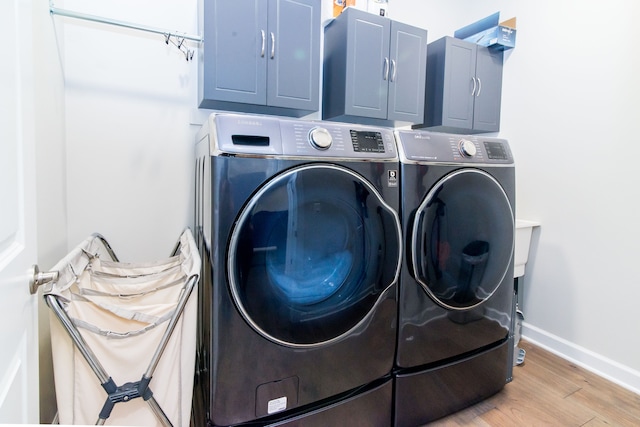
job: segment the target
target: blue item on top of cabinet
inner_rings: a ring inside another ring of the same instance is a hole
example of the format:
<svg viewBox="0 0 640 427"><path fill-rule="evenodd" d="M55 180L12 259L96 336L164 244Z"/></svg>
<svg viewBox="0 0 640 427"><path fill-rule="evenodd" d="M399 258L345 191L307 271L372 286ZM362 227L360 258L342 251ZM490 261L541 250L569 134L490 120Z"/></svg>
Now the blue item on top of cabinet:
<svg viewBox="0 0 640 427"><path fill-rule="evenodd" d="M495 13L476 22L455 31L454 36L456 38L472 42L480 45L502 50L507 50L515 47L516 33L515 17L500 23L499 18L500 12Z"/></svg>

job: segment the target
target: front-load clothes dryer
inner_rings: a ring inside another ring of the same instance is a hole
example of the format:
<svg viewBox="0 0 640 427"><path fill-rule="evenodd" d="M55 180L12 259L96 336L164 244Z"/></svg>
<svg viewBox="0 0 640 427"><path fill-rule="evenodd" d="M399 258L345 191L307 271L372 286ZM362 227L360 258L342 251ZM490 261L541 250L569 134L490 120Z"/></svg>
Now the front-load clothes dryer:
<svg viewBox="0 0 640 427"><path fill-rule="evenodd" d="M311 413L327 425L337 425L331 414L344 414L344 410L331 410L346 401L351 414L357 414L365 425L389 425L391 421L393 367L397 327L397 284L401 261L401 230L399 216L398 158L392 129L337 123L278 118L268 116L213 113L198 135L196 170L196 228L205 261L200 307L198 403L203 413L196 423L222 426L246 423L285 423L287 418L297 419L296 425L304 425L304 413Z"/></svg>
<svg viewBox="0 0 640 427"><path fill-rule="evenodd" d="M420 131L396 131L401 164L401 214L405 244L399 294L399 318L395 381L395 424L399 426L417 426L447 415L499 391L510 377L509 341L513 303L513 271L515 184L514 161L507 141L493 137L452 135Z"/></svg>

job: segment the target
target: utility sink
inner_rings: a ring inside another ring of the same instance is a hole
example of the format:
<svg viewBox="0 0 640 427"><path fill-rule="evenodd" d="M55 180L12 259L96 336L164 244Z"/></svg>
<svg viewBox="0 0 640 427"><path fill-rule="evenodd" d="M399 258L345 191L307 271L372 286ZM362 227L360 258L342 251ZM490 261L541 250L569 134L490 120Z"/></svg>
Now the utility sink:
<svg viewBox="0 0 640 427"><path fill-rule="evenodd" d="M525 266L528 260L532 233L534 227L540 226L540 223L526 220L516 219L515 230L514 268L514 278L523 276L525 272Z"/></svg>

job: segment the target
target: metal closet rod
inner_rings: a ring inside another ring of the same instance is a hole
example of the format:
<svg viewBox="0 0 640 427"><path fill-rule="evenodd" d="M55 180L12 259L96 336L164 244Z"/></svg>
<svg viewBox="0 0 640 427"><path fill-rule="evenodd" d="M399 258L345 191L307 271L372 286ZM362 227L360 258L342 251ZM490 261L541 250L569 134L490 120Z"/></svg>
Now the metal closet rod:
<svg viewBox="0 0 640 427"><path fill-rule="evenodd" d="M193 35L171 31L159 28L141 25L123 21L87 14L77 12L64 9L56 8L50 1L50 13L54 15L58 15L78 19L122 27L164 35L166 44L170 41L183 52L188 60L192 58L193 52L185 47L186 50L183 50L183 44L184 40L189 40L202 43L203 39L200 35ZM178 42L172 42L171 37L175 38Z"/></svg>

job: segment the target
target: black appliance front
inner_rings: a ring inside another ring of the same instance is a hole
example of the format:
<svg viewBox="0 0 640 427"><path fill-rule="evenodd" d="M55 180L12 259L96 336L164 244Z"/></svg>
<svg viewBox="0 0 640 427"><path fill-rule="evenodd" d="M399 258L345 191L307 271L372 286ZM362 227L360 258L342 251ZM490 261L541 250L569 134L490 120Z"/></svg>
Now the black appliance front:
<svg viewBox="0 0 640 427"><path fill-rule="evenodd" d="M398 342L394 380L394 425L399 427L421 425L454 412L488 397L502 389L510 375L509 341L513 304L513 268L515 181L513 161L507 141L481 136L465 137L421 131L397 131L401 152L401 215L405 240L405 253L400 279Z"/></svg>
<svg viewBox="0 0 640 427"><path fill-rule="evenodd" d="M397 427L413 427L425 425L432 421L454 413L491 396L504 387L506 371L505 361L509 358L508 341L483 351L448 364L441 365L419 371L407 371L396 375L394 379L395 399L394 421L393 425Z"/></svg>
<svg viewBox="0 0 640 427"><path fill-rule="evenodd" d="M317 427L340 426L385 427L390 427L392 420L392 406L388 403L392 401L393 383L391 378L387 377L374 382L367 386L350 393L341 395L337 398L311 408L302 408L286 417L275 417L247 423L244 427Z"/></svg>
<svg viewBox="0 0 640 427"><path fill-rule="evenodd" d="M203 283L201 321L206 325L202 328L199 363L198 394L209 425L223 426L247 423L275 422L312 405L329 405L336 396L365 387L389 375L393 366L397 320L397 286L401 257L400 221L398 216L399 190L395 184L389 186L389 178L397 175L397 163L336 160L332 162L245 156L208 155L210 144L206 141L197 146L203 184L199 188L203 202L196 204L196 222L200 222L204 252L210 259L209 283ZM389 399L376 405L391 408ZM371 398L362 398L360 402L371 404ZM382 425L388 425L391 420L381 420Z"/></svg>
<svg viewBox="0 0 640 427"><path fill-rule="evenodd" d="M397 366L407 368L446 362L469 354L506 339L509 333L513 289L512 262L514 239L513 186L514 168L494 167L489 172L475 167L438 166L403 164L401 171L404 206L416 207L403 213L406 246L404 266L401 277L400 314ZM406 188L407 183L416 184L413 188Z"/></svg>
<svg viewBox="0 0 640 427"><path fill-rule="evenodd" d="M261 186L242 209L231 231L227 257L227 274L232 298L244 321L265 339L286 347L303 349L309 346L322 346L338 340L362 322L374 308L380 296L394 280L395 269L392 261L390 269L384 262L398 259L397 238L394 234L394 216L372 186L361 176L346 168L328 164L307 164L288 169Z"/></svg>

